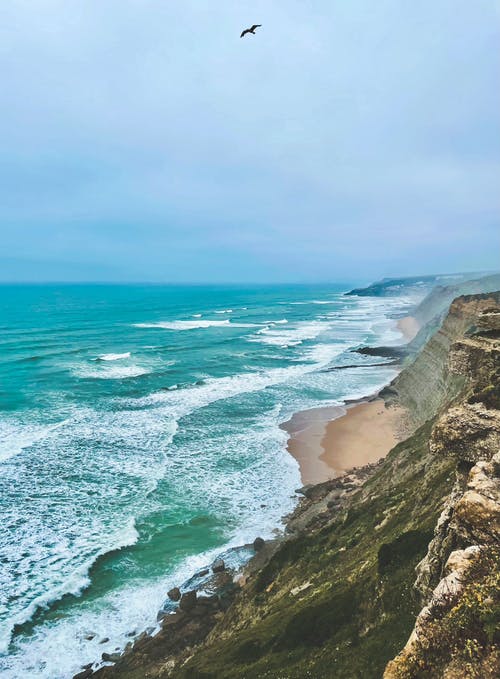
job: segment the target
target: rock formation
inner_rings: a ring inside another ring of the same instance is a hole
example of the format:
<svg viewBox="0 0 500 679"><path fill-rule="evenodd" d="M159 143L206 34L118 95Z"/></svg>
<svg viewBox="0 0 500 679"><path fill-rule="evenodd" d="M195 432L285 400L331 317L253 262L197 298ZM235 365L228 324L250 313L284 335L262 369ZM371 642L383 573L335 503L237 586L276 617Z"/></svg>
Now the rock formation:
<svg viewBox="0 0 500 679"><path fill-rule="evenodd" d="M434 677L496 677L500 675L500 495L500 400L495 396L500 365L500 322L499 295L494 295L494 304L489 305L481 298L475 324L469 327L469 335L451 346L448 364L449 372L464 376L467 385L461 398L444 412L435 425L430 440L430 451L437 456L451 456L456 462L457 468L455 485L439 518L433 539L425 557L417 567L416 586L425 605L418 615L414 629L403 651L386 669L385 679L422 676L432 670ZM466 628L457 638L452 633L453 614L458 609L474 630L474 637L467 638ZM481 622L481 618L492 620L491 635ZM472 306L472 299L463 299L456 304ZM468 657L464 657L463 644L468 648Z"/></svg>

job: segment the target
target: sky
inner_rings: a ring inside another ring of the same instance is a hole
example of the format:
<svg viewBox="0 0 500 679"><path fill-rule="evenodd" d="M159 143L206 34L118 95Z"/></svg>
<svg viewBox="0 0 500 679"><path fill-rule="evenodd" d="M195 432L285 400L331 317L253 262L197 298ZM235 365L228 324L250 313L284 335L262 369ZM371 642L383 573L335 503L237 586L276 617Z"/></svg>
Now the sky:
<svg viewBox="0 0 500 679"><path fill-rule="evenodd" d="M500 269L500 0L210 0L2 0L0 7L0 281L293 282L369 281L383 276ZM256 35L239 39L242 28L260 22Z"/></svg>

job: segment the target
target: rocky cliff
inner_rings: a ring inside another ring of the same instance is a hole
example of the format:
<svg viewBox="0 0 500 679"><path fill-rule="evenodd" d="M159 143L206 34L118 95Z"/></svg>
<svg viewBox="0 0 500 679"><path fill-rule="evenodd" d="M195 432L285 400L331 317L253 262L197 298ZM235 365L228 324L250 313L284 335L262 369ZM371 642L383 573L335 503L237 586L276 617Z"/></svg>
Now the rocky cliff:
<svg viewBox="0 0 500 679"><path fill-rule="evenodd" d="M448 360L451 346L467 333L474 331L484 312L498 304L498 293L486 293L478 295L460 297L454 300L441 326L416 356L381 394L390 402L396 402L406 408L409 425L414 428L438 414L441 408L449 403L461 392L467 379L465 372L452 369ZM476 366L479 371L479 362Z"/></svg>
<svg viewBox="0 0 500 679"><path fill-rule="evenodd" d="M421 329L407 347L409 354L415 354L421 349L440 327L446 315L453 300L460 296L493 292L500 289L500 274L497 273L444 286L436 285L418 305L412 314Z"/></svg>
<svg viewBox="0 0 500 679"><path fill-rule="evenodd" d="M448 372L465 378L466 386L457 402L445 410L433 428L429 444L430 452L437 457L452 457L456 466L456 481L437 523L433 539L424 558L417 566L416 588L424 605L418 616L412 633L404 649L385 671L384 679L397 679L407 677L483 678L500 676L500 312L500 297L497 292L487 304L485 299L463 298L454 304L457 312L474 305L479 312L466 337L451 346L448 363Z"/></svg>
<svg viewBox="0 0 500 679"><path fill-rule="evenodd" d="M304 499L289 519L286 539L265 546L250 563L224 607L217 596L165 617L159 635L140 639L113 665L97 671L100 678L172 677L178 679L268 679L379 678L394 679L500 677L500 455L500 396L499 391L500 293L455 299L441 328L411 365L403 370L386 395L406 406L413 433L378 464L304 490Z"/></svg>

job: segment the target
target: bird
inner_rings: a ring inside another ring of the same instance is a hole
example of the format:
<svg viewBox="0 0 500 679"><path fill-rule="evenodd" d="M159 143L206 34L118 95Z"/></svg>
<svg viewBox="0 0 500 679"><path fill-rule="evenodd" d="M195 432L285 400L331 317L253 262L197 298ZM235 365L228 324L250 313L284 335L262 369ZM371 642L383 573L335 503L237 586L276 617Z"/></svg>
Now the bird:
<svg viewBox="0 0 500 679"><path fill-rule="evenodd" d="M255 35L255 29L261 27L261 25L253 25L252 27L244 30L243 31L240 36L240 38L243 38L246 34L250 34Z"/></svg>

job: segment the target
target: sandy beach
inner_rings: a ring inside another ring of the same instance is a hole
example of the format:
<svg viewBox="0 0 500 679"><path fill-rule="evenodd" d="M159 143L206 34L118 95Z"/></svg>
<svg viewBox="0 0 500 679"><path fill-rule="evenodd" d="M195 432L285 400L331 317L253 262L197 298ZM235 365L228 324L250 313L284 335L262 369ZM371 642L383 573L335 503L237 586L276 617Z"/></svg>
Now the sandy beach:
<svg viewBox="0 0 500 679"><path fill-rule="evenodd" d="M350 406L318 408L295 413L291 419L281 426L289 433L288 449L299 464L302 482L306 484L318 483L335 477L352 468L375 462L386 455L399 440L398 436L401 410L395 407L386 408L383 400L378 398L370 401L364 401Z"/></svg>

